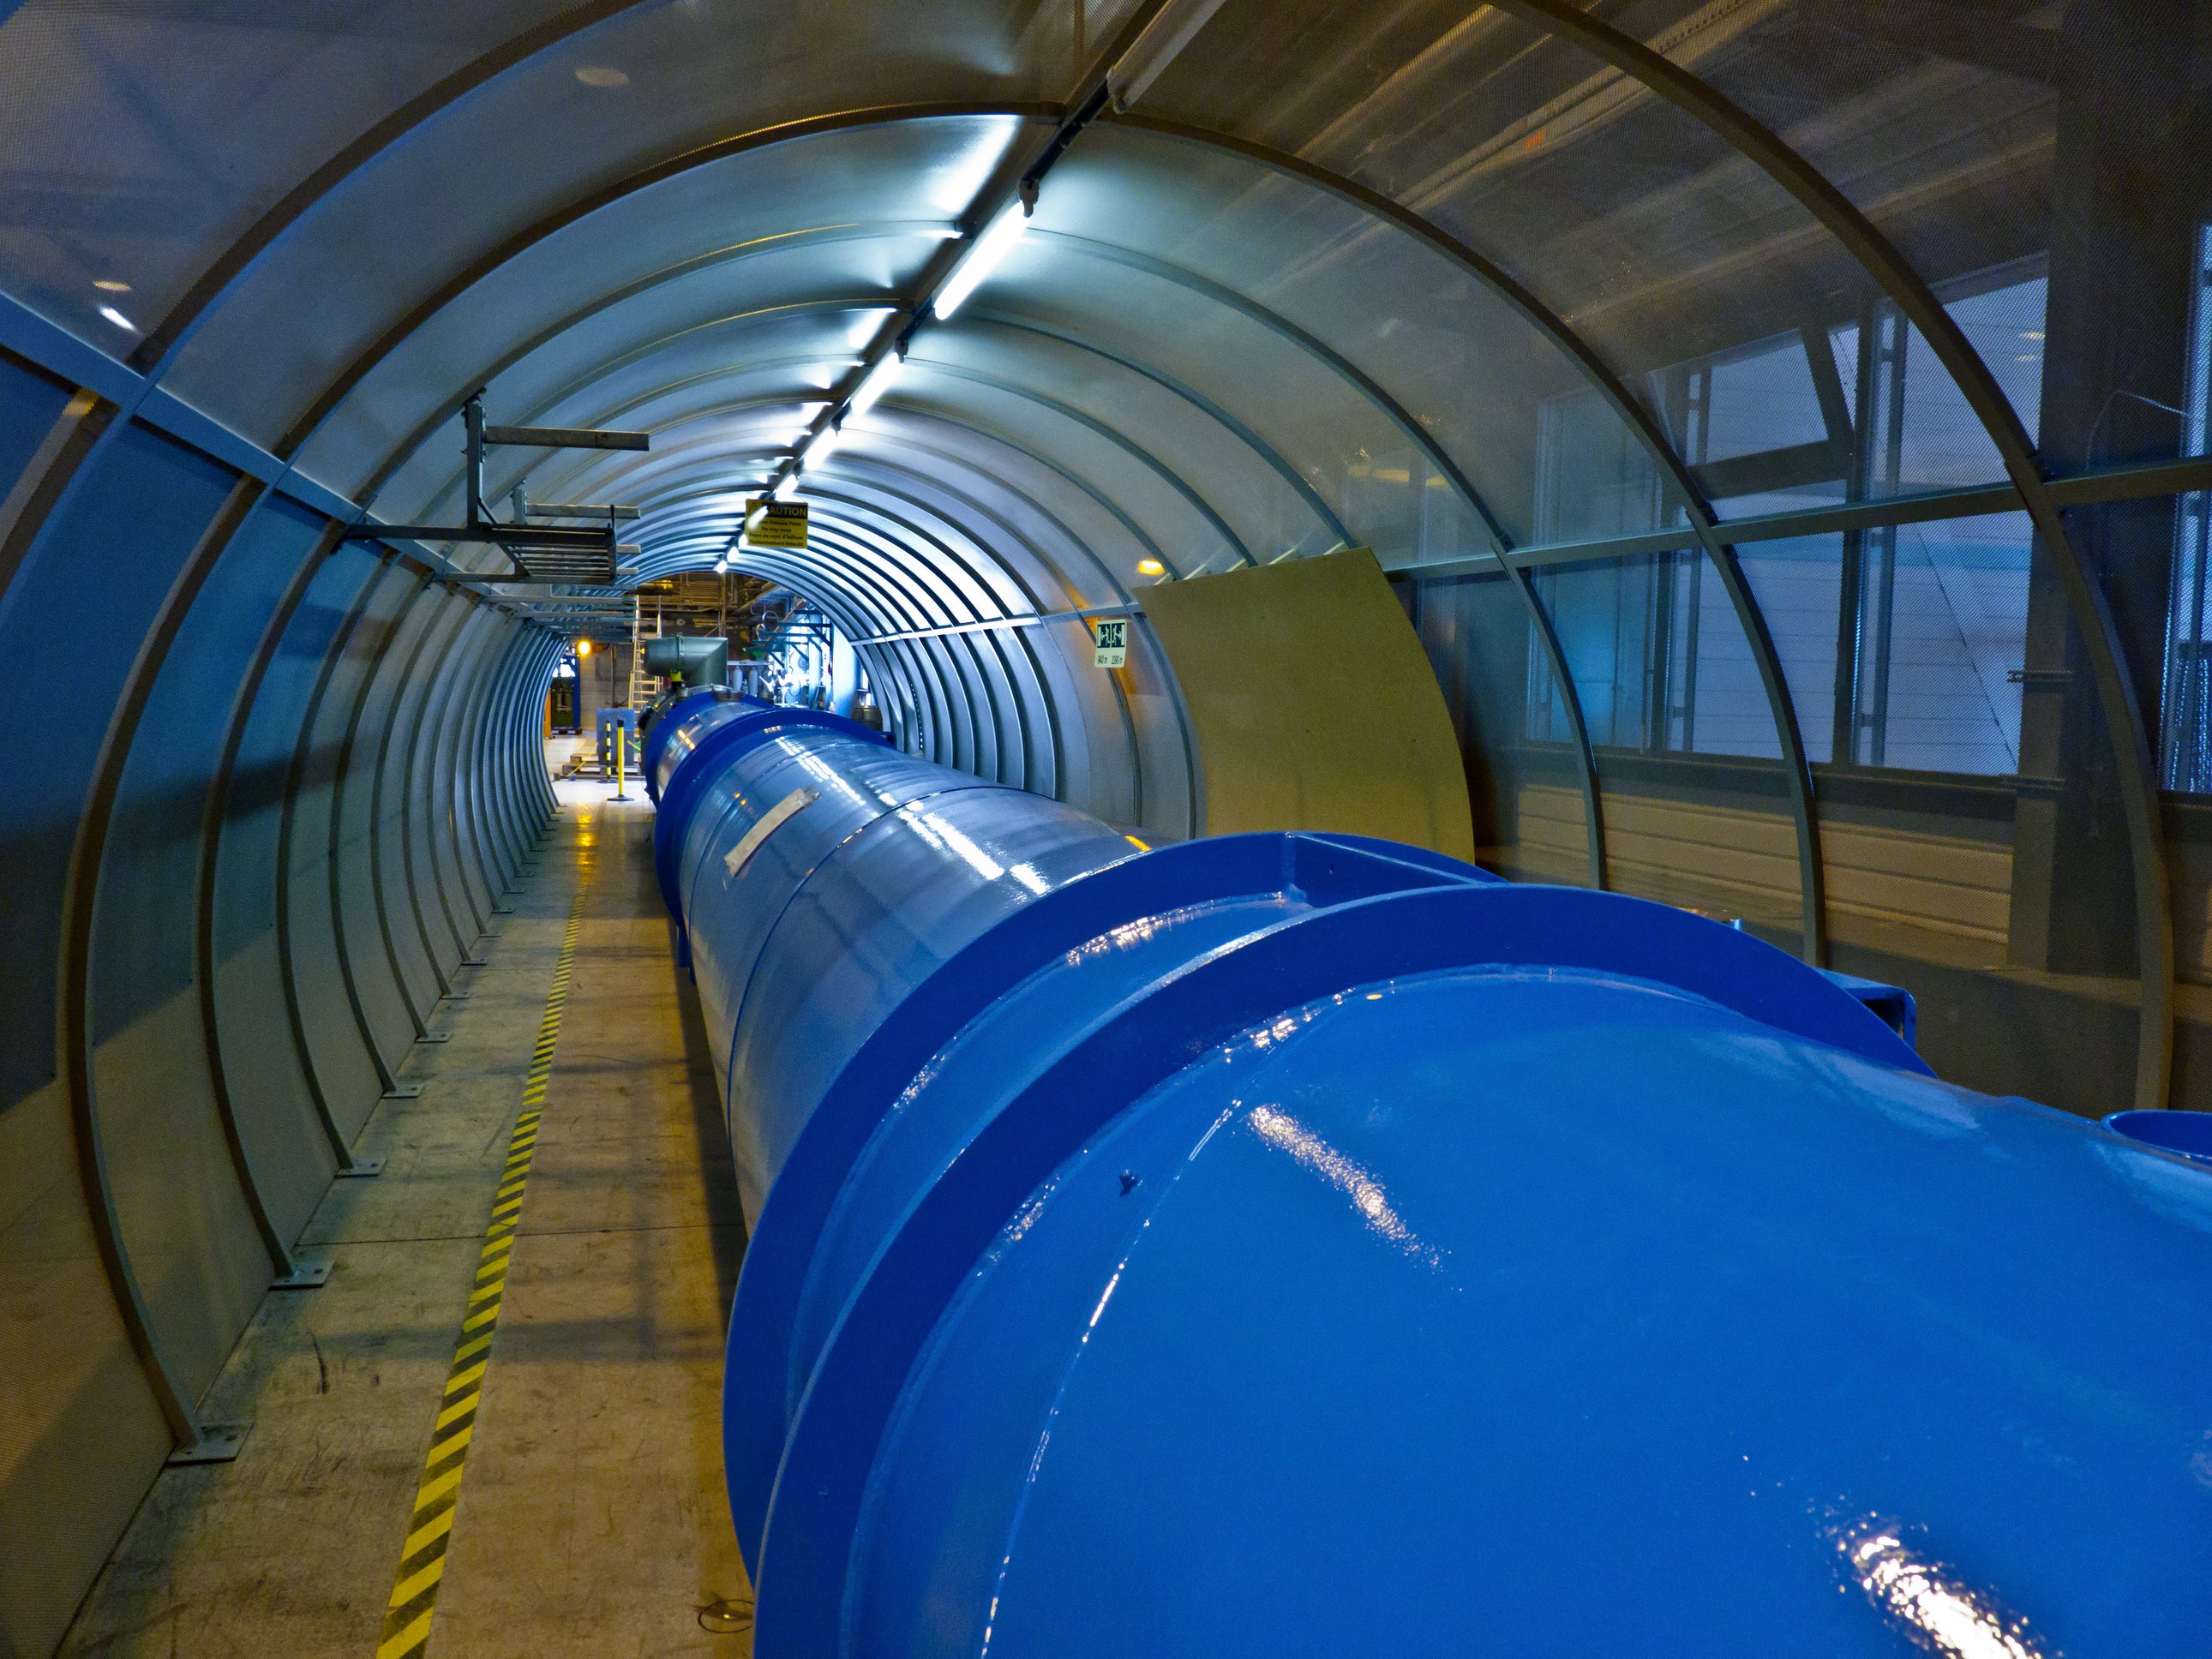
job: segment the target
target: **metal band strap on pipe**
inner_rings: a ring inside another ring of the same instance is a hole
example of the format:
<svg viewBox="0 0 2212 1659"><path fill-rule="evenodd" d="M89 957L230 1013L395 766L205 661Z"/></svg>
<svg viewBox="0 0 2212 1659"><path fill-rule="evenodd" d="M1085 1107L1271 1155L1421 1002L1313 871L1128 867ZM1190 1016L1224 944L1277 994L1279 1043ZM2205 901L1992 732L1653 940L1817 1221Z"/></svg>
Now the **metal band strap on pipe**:
<svg viewBox="0 0 2212 1659"><path fill-rule="evenodd" d="M2191 1651L2212 1621L2204 1374L2212 1364L2212 1169L2102 1125L1943 1085L1913 1053L1904 994L1832 975L1692 914L1615 894L1514 884L1417 848L1318 833L1228 836L1147 851L1073 807L919 762L836 716L704 700L665 715L655 858L694 970L751 1234L729 1333L724 1446L733 1518L756 1583L760 1655L1418 1652L2039 1656Z"/></svg>

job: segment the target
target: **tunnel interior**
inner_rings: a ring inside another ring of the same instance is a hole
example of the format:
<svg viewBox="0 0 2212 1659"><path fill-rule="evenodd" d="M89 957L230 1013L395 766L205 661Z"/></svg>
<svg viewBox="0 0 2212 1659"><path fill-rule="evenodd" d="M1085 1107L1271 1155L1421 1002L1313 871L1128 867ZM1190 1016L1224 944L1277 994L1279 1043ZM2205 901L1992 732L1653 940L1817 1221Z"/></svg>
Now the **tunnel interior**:
<svg viewBox="0 0 2212 1659"><path fill-rule="evenodd" d="M1235 823L1166 623L1172 591L1351 556L1380 570L1448 714L1477 862L1510 881L1630 894L1729 922L1808 963L1910 991L1924 1060L1947 1081L2081 1115L2212 1104L2211 208L2203 167L2210 12L2185 0L1600 0L1406 1L943 0L942 3L335 0L306 8L0 0L0 658L15 667L19 757L0 806L9 874L0 1012L0 1253L9 1304L0 1372L0 1651L47 1654L166 1459L216 1434L200 1405L332 1183L530 869L558 806L544 749L549 688L581 637L627 647L641 586L709 571L756 578L823 617L894 750L1085 812L1147 847L1338 823ZM378 527L595 523L570 503L623 507L605 580L533 579L501 545ZM647 434L646 448L491 447L474 483L465 436L471 400L496 425ZM1277 644L1297 662L1349 660L1338 705L1358 704L1364 635L1323 627ZM801 548L747 535L749 502L781 492L808 510ZM1098 624L1121 622L1127 659L1102 668Z"/></svg>

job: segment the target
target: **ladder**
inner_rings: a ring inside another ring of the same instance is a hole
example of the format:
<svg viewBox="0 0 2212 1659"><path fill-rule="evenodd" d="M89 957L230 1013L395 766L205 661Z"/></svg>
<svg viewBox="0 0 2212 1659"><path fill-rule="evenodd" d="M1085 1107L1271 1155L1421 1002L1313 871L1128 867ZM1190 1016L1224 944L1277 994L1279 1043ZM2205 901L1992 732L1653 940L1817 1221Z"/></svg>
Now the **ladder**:
<svg viewBox="0 0 2212 1659"><path fill-rule="evenodd" d="M660 637L660 620L658 602L653 633L648 636L642 632L641 597L633 594L633 623L629 681L626 696L626 707L642 708L651 702L659 690L657 678L644 672L643 643L647 639Z"/></svg>

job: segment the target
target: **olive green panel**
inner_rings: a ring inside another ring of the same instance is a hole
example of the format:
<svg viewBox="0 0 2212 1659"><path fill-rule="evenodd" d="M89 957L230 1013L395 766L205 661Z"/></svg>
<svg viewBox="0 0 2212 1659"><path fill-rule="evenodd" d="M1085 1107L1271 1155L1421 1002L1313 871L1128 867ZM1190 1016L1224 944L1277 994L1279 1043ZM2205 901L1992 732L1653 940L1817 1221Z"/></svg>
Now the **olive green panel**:
<svg viewBox="0 0 2212 1659"><path fill-rule="evenodd" d="M1472 861L1474 850L1467 782L1449 715L1425 652L1371 550L1360 549L1173 582L1144 590L1143 609L1167 654L1188 706L1203 771L1206 834L1310 829L1400 840Z"/></svg>

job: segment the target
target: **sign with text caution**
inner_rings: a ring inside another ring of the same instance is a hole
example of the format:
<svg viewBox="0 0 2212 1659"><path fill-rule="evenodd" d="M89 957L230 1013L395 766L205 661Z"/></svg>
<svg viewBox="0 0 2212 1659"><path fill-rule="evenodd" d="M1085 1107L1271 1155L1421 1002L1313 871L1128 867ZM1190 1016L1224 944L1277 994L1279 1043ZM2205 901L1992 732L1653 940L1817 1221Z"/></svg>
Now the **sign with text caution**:
<svg viewBox="0 0 2212 1659"><path fill-rule="evenodd" d="M744 543L754 548L805 550L808 544L808 504L805 502L751 497L745 504Z"/></svg>
<svg viewBox="0 0 2212 1659"><path fill-rule="evenodd" d="M1125 618L1099 618L1092 622L1095 649L1094 665L1102 668L1121 668L1126 666L1128 621Z"/></svg>

